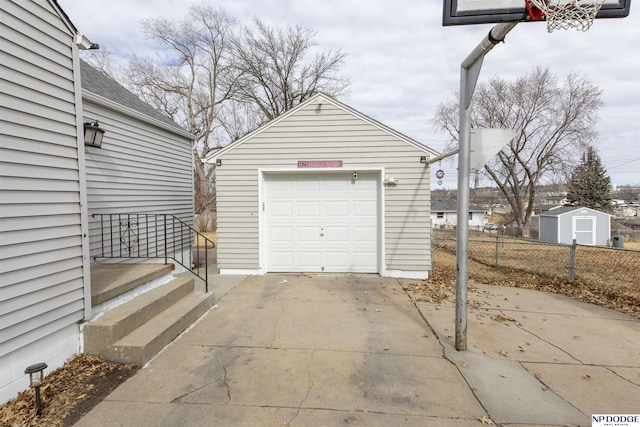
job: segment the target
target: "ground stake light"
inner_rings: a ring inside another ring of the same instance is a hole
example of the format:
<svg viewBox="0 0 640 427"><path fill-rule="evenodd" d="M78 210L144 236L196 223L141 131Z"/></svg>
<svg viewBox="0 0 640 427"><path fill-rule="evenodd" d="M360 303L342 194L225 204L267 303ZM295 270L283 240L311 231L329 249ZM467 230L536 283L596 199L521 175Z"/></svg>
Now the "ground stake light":
<svg viewBox="0 0 640 427"><path fill-rule="evenodd" d="M42 415L42 409L40 395L40 388L43 382L43 372L47 367L47 363L39 363L32 365L28 366L25 370L25 374L29 374L30 383L30 387L35 389L35 393L37 413L38 417Z"/></svg>

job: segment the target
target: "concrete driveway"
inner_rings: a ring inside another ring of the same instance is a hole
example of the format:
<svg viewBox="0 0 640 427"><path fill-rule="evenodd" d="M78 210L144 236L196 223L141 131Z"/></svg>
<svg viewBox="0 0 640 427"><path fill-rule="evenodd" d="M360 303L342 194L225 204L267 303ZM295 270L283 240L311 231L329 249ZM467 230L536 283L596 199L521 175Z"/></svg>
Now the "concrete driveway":
<svg viewBox="0 0 640 427"><path fill-rule="evenodd" d="M76 425L83 426L110 425L143 425L166 426L186 425L255 426L365 425L370 426L467 426L477 424L486 413L454 364L443 357L443 348L397 280L370 275L271 275L249 277L227 293L199 323L168 347L142 370L115 391Z"/></svg>
<svg viewBox="0 0 640 427"><path fill-rule="evenodd" d="M82 419L78 426L339 426L465 426L495 423L501 426L590 426L592 414L640 414L640 319L558 295L533 290L476 285L469 288L469 351L457 353L453 348L455 310L453 295L437 304L420 302L419 295L412 295L415 305L399 284L411 282L369 275L272 275L236 279L218 275L213 281L217 296L224 295L208 314Z"/></svg>

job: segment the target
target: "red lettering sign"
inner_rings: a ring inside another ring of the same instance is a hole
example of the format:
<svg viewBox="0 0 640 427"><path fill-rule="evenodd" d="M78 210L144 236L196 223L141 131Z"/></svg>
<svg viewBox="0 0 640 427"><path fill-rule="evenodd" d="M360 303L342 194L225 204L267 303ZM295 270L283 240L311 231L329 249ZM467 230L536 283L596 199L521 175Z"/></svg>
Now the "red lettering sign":
<svg viewBox="0 0 640 427"><path fill-rule="evenodd" d="M343 160L308 160L306 161L298 161L298 168L338 168L343 166Z"/></svg>

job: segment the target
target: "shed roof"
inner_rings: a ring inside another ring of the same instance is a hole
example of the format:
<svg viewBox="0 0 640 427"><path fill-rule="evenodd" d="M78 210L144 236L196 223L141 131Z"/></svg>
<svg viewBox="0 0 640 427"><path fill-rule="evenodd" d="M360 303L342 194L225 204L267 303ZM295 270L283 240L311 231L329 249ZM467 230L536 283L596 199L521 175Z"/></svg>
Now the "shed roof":
<svg viewBox="0 0 640 427"><path fill-rule="evenodd" d="M433 199L431 202L431 212L457 212L457 200L449 199ZM471 205L470 204L469 209L470 212L484 212L485 210L483 207Z"/></svg>
<svg viewBox="0 0 640 427"><path fill-rule="evenodd" d="M585 207L577 206L562 206L540 214L539 216L556 217L563 215L568 214L577 210L584 210L586 209L594 213L611 216L610 214L593 209Z"/></svg>
<svg viewBox="0 0 640 427"><path fill-rule="evenodd" d="M248 140L261 133L273 126L285 120L298 111L315 102L321 101L332 105L349 113L382 130L383 131L425 153L434 156L440 155L439 153L431 148L409 137L354 109L330 96L323 93L317 93L305 101L275 118L220 150L211 154L205 158L205 162L210 163L214 163L217 158L234 149Z"/></svg>
<svg viewBox="0 0 640 427"><path fill-rule="evenodd" d="M81 85L83 90L115 103L132 112L161 123L172 130L184 136L190 135L191 139L195 139L194 135L187 134L185 130L168 117L146 103L113 79L105 73L93 67L85 61L80 60L81 78Z"/></svg>

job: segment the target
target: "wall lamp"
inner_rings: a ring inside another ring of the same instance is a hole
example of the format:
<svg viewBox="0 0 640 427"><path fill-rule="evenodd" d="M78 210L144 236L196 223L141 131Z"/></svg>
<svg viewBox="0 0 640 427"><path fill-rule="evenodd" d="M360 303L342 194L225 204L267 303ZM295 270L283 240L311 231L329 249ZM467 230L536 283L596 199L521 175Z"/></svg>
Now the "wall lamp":
<svg viewBox="0 0 640 427"><path fill-rule="evenodd" d="M42 385L44 380L43 376L43 372L47 367L47 363L38 363L33 365L28 366L25 370L25 374L29 374L30 387L35 388L35 395L36 401L37 415L39 418L42 414L42 408L40 396L40 388Z"/></svg>
<svg viewBox="0 0 640 427"><path fill-rule="evenodd" d="M420 159L420 163L424 164L428 163L427 162L426 156L421 156Z"/></svg>
<svg viewBox="0 0 640 427"><path fill-rule="evenodd" d="M221 166L222 164L222 163L221 159L216 159L215 165L217 166Z"/></svg>
<svg viewBox="0 0 640 427"><path fill-rule="evenodd" d="M85 145L92 146L97 148L101 148L103 137L105 131L99 127L98 120L91 122L84 122L84 139Z"/></svg>

